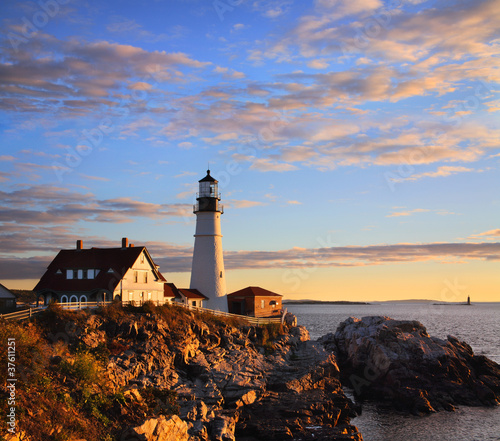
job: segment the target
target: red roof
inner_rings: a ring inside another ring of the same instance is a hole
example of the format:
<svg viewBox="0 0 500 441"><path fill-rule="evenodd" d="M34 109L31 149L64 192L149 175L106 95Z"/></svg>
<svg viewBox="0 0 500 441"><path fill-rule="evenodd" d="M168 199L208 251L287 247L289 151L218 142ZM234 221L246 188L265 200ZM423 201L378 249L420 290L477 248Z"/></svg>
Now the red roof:
<svg viewBox="0 0 500 441"><path fill-rule="evenodd" d="M164 286L164 297L167 298L175 298L177 295L178 290L177 289L173 283L165 283Z"/></svg>
<svg viewBox="0 0 500 441"><path fill-rule="evenodd" d="M177 290L182 293L186 298L191 299L203 299L208 300L208 298L199 291L196 289L183 289L181 288Z"/></svg>
<svg viewBox="0 0 500 441"><path fill-rule="evenodd" d="M229 294L228 293L228 297L260 297L265 296L282 297L282 295L272 292L263 288L254 286L250 286L242 289Z"/></svg>
<svg viewBox="0 0 500 441"><path fill-rule="evenodd" d="M160 282L165 280L157 268L145 247L128 247L126 248L111 248L103 249L99 248L83 249L61 250L50 264L45 273L35 287L33 291L42 291L46 290L57 291L90 291L104 289L112 292L143 251L150 262ZM66 279L66 269L99 269L100 271L94 279Z"/></svg>

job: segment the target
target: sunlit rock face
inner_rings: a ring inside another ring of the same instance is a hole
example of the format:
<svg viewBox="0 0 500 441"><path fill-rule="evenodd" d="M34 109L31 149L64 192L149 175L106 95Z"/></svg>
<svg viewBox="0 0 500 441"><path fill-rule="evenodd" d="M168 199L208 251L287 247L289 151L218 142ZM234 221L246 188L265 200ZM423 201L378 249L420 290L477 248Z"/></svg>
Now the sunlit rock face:
<svg viewBox="0 0 500 441"><path fill-rule="evenodd" d="M414 413L425 413L443 409L452 411L455 405L489 406L499 404L500 400L500 366L484 356L476 356L469 345L451 336L444 340L429 336L424 326L416 321L401 321L379 316L372 316L359 319L351 317L339 325L335 334L328 334L320 339L326 348L334 351L337 355L343 377L353 389L357 397L388 401L399 409L405 409Z"/></svg>

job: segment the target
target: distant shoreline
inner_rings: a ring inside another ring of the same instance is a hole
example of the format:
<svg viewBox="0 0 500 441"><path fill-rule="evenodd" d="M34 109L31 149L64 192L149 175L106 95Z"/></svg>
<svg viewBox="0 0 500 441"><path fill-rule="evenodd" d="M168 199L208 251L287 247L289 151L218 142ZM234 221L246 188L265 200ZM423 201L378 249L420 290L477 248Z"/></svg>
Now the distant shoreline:
<svg viewBox="0 0 500 441"><path fill-rule="evenodd" d="M440 306L444 305L449 306L474 306L474 304L473 303L467 304L469 303L433 303L433 305Z"/></svg>
<svg viewBox="0 0 500 441"><path fill-rule="evenodd" d="M315 304L327 304L348 305L370 305L371 303L366 302L344 301L329 301L309 300L283 300L282 304L287 305L292 305Z"/></svg>

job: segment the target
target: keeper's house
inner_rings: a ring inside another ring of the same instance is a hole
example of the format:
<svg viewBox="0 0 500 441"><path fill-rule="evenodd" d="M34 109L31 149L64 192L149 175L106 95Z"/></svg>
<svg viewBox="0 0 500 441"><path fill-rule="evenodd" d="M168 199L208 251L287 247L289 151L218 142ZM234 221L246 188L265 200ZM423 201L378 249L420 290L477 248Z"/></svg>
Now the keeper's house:
<svg viewBox="0 0 500 441"><path fill-rule="evenodd" d="M151 257L146 247L136 247L128 242L128 238L123 238L121 247L115 248L97 248L83 249L81 240L77 241L76 249L60 251L51 263L34 289L37 296L37 303L48 305L52 300L62 303L73 302L89 302L119 300L128 303L141 304L146 301L151 300L158 304L169 303L172 299L164 289L166 281Z"/></svg>
<svg viewBox="0 0 500 441"><path fill-rule="evenodd" d="M228 309L230 313L258 317L265 317L280 316L282 307L282 295L270 291L257 286L250 286L227 295L228 305Z"/></svg>

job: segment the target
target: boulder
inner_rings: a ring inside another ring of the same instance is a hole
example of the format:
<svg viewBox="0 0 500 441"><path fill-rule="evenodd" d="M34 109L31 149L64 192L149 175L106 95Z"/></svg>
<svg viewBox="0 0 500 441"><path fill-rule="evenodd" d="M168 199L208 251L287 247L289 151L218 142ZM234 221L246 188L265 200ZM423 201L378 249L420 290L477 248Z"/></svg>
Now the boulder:
<svg viewBox="0 0 500 441"><path fill-rule="evenodd" d="M449 335L446 340L429 336L425 327L417 321L402 321L380 316L372 316L359 319L351 317L339 325L335 334L329 334L319 339L324 346L337 354L343 376L358 397L389 401L398 409L405 409L415 414L429 413L438 410L453 410L456 404L492 406L500 403L500 366L483 356L475 356L470 346Z"/></svg>
<svg viewBox="0 0 500 441"><path fill-rule="evenodd" d="M189 437L188 432L188 427L187 423L181 420L178 416L174 415L168 418L162 415L157 418L153 418L146 420L143 424L128 431L124 438L126 440L162 441L188 441Z"/></svg>

